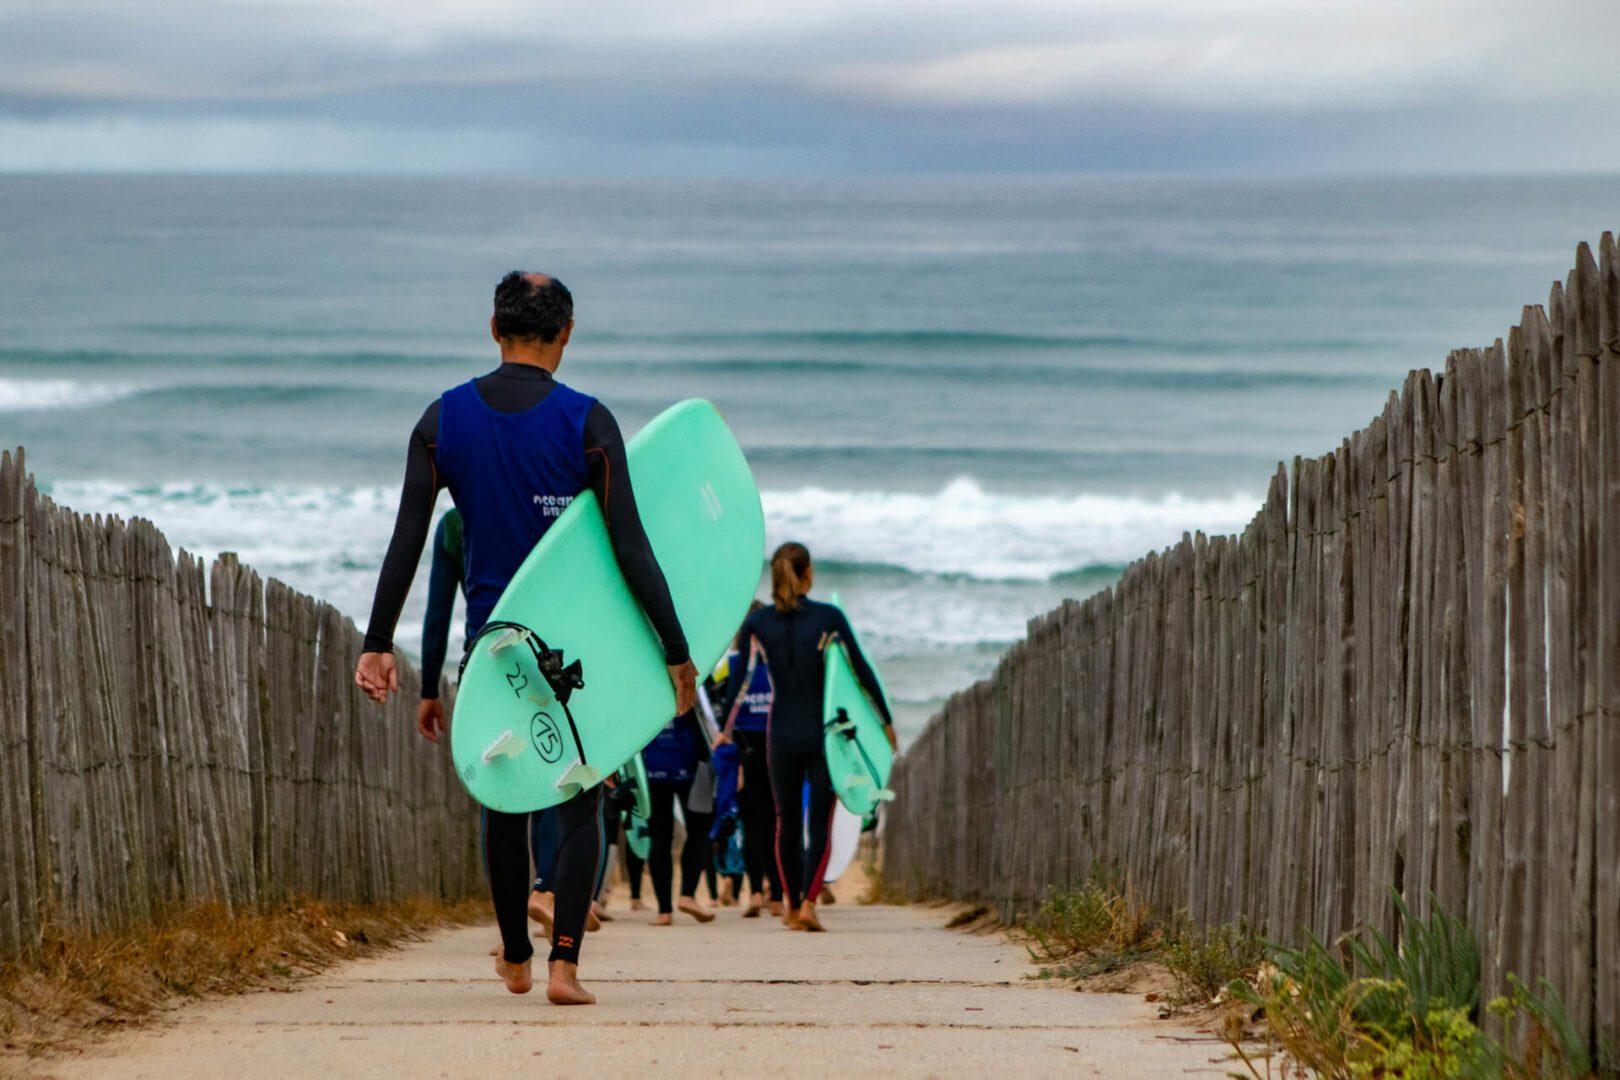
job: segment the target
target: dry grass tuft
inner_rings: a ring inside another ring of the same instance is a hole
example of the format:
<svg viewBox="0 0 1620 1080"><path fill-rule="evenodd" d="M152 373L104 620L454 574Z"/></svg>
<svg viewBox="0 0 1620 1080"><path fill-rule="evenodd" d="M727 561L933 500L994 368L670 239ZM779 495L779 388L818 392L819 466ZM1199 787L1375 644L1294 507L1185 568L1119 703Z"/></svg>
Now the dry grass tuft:
<svg viewBox="0 0 1620 1080"><path fill-rule="evenodd" d="M908 891L886 880L876 861L867 861L862 863L862 870L867 882L866 891L859 896L858 903L863 905L880 904L904 905L918 899Z"/></svg>
<svg viewBox="0 0 1620 1080"><path fill-rule="evenodd" d="M1096 876L1073 889L1052 889L1026 930L1033 942L1029 949L1037 961L1050 963L1083 954L1150 952L1162 937L1150 906L1128 879L1116 884Z"/></svg>
<svg viewBox="0 0 1620 1080"><path fill-rule="evenodd" d="M421 939L430 929L487 918L487 901L408 900L379 905L334 905L300 899L266 912L229 912L223 905L213 904L165 913L146 925L115 931L52 930L46 934L37 957L0 962L0 1033L6 1053L40 1054L116 1025L139 1021L183 998L238 993L323 969L337 962Z"/></svg>

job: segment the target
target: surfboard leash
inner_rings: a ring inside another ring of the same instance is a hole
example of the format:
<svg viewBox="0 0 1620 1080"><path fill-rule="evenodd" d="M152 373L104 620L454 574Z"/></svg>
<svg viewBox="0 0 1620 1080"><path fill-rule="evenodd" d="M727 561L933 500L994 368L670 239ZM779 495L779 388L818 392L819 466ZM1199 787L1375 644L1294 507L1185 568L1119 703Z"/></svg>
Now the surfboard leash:
<svg viewBox="0 0 1620 1080"><path fill-rule="evenodd" d="M881 787L876 766L855 733L855 723L844 708L839 708L833 726L837 732L852 743L858 752L874 786Z"/></svg>
<svg viewBox="0 0 1620 1080"><path fill-rule="evenodd" d="M491 620L485 624L467 645L458 670L458 683L461 678L476 646L486 636L495 631L515 632L529 648L538 669L563 711L579 755L579 765L588 764L585 750L568 703L573 690L585 688L581 662L577 660L567 665L562 650L550 648L536 632L522 624L505 620Z"/></svg>

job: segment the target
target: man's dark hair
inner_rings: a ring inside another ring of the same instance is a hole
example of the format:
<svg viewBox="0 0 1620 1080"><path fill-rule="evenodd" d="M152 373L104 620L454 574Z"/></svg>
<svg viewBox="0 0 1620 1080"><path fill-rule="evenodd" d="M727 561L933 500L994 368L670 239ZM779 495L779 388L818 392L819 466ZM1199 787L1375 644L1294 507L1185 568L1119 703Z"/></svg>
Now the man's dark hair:
<svg viewBox="0 0 1620 1080"><path fill-rule="evenodd" d="M496 333L503 338L518 340L536 340L548 344L555 341L573 317L573 303L571 293L562 282L554 278L546 278L543 284L535 285L524 271L512 271L502 278L494 293L494 316Z"/></svg>

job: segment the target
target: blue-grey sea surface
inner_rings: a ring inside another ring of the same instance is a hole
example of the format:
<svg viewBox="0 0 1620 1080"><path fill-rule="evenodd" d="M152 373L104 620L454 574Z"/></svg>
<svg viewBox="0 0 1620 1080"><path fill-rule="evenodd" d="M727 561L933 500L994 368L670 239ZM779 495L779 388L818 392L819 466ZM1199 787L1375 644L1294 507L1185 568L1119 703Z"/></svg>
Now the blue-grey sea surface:
<svg viewBox="0 0 1620 1080"><path fill-rule="evenodd" d="M226 550L364 620L396 504L408 431L434 395L496 364L487 324L492 286L508 268L549 270L573 288L579 322L560 377L610 404L629 432L678 398L704 396L721 407L748 453L763 492L771 541L804 540L819 560L818 588L838 592L900 705L903 733L913 732L945 695L987 672L1031 616L1108 584L1125 563L1192 530L1231 532L1246 524L1279 460L1326 451L1376 413L1409 368L1442 364L1449 348L1493 341L1568 268L1575 244L1620 221L1620 180L1612 178L1259 181L1118 178L593 184L476 179L60 177L0 177L0 445L26 445L32 470L69 506L153 518L176 544L207 555ZM398 636L407 651L420 644L421 579Z"/></svg>

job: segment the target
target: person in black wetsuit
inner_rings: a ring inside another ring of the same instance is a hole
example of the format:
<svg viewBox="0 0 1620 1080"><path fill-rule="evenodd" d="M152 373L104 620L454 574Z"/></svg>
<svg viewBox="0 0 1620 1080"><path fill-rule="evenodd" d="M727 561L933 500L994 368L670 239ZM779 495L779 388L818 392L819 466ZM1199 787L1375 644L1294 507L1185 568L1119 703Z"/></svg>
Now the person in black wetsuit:
<svg viewBox="0 0 1620 1080"><path fill-rule="evenodd" d="M648 778L651 808L649 856L646 860L657 898L658 912L652 925L671 926L675 909L704 924L715 918L695 897L708 860L711 815L691 809L690 799L699 764L709 754L696 713L687 713L672 720L642 751ZM674 864L672 847L676 804L682 808L686 834L680 856L681 888L678 903L673 894Z"/></svg>
<svg viewBox="0 0 1620 1080"><path fill-rule="evenodd" d="M727 684L737 666L744 668L740 691L733 695L723 686L716 699L731 703L720 712L726 721L719 740L733 743L739 752L740 780L737 797L743 831L744 863L753 892L743 917L758 917L768 900L772 916L784 916L782 887L775 857L775 828L777 814L767 766L767 734L773 694L768 668L758 649L736 640L726 661ZM750 607L750 615L765 606L756 599Z"/></svg>
<svg viewBox="0 0 1620 1080"><path fill-rule="evenodd" d="M881 714L891 746L897 745L891 715L881 688L840 608L807 599L814 580L809 551L799 543L785 543L771 556L772 605L755 610L746 618L738 635L739 652L760 648L768 668L773 695L767 727L768 768L777 810L776 851L779 873L789 902L783 923L791 929L821 931L815 901L820 891L829 848L828 840L835 801L823 749L825 650L834 639L845 643L858 680ZM744 691L748 664L731 666L722 713L728 715L735 700ZM808 844L802 843L806 825L802 791L809 782Z"/></svg>
<svg viewBox="0 0 1620 1080"><path fill-rule="evenodd" d="M562 283L543 275L512 272L497 287L490 327L503 361L496 370L446 392L423 413L409 439L404 483L395 528L381 571L355 683L379 703L398 689L393 634L427 537L438 489L448 488L463 518L465 586L469 634L476 637L518 566L571 499L589 488L598 498L619 568L662 643L679 712L694 707L696 675L668 588L640 521L618 424L603 405L553 379L573 329L572 297ZM589 1004L595 1000L577 981L579 950L602 850L600 788L591 788L559 807L554 940L549 959L548 999L559 1004ZM532 989L527 901L530 888L529 816L484 810L483 847L501 939L495 968L513 994ZM436 743L445 729L444 710L424 702L417 719L421 735Z"/></svg>

